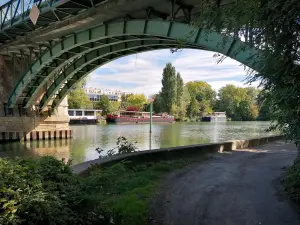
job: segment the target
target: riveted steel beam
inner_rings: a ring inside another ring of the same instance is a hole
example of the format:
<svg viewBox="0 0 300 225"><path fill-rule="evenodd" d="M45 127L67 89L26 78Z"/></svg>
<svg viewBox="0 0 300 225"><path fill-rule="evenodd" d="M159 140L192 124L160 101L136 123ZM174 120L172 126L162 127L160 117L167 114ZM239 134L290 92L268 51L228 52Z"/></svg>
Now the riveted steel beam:
<svg viewBox="0 0 300 225"><path fill-rule="evenodd" d="M233 38L223 36L216 32L203 29L195 42L196 35L199 28L195 28L186 24L176 22L148 20L133 20L131 21L127 21L105 24L83 31L74 34L74 35L67 37L62 41L54 45L51 49L51 55L50 50L41 55L31 66L30 70L25 73L14 90L9 99L9 107L13 107L16 103L18 99L18 96L21 96L26 87L37 74L43 69L45 65L49 65L56 57L60 57L62 54L82 45L95 42L110 37L114 37L131 35L145 35L163 37L176 40L181 39L185 39L187 34L194 33L187 42L187 44L191 43L209 50L221 53L226 55L229 48L232 42ZM260 51L238 40L237 40L228 56L233 58L251 68L259 71L259 66L254 62L252 55L260 55ZM256 61L263 58L255 57Z"/></svg>

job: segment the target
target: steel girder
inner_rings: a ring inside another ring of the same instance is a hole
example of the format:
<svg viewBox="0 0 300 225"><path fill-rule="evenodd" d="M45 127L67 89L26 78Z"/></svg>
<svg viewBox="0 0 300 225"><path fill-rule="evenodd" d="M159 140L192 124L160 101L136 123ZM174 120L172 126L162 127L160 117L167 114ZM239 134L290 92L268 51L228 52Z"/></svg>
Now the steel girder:
<svg viewBox="0 0 300 225"><path fill-rule="evenodd" d="M133 54L138 53L142 50L144 51L162 48L164 49L168 47L177 47L177 42L173 40L163 40L142 40L125 43L121 43L111 46L103 48L98 49L93 51L88 54L81 57L76 60L63 71L60 76L55 79L49 88L48 87L45 94L44 94L39 106L41 110L42 109L47 106L48 103L59 89L72 80L78 81L77 80L88 75L90 71L95 69L117 58L125 56L129 54ZM191 48L198 49L200 48L192 45L187 45L186 48ZM71 85L66 85L70 87L71 89ZM62 96L60 93L58 96Z"/></svg>
<svg viewBox="0 0 300 225"><path fill-rule="evenodd" d="M128 21L109 23L76 33L68 37L57 44L51 47L33 63L28 71L24 74L11 95L8 102L9 107L14 107L18 99L32 79L34 79L41 70L51 64L53 60L57 60L61 56L75 48L97 42L98 41L104 38L111 38L121 36L136 36L138 35L162 37L176 40L187 39L186 43L195 45L208 50L218 52L234 59L255 70L260 71L260 63L263 59L260 50L256 49L241 41L233 38L222 35L216 32L200 28L197 28L181 23L169 21L133 20ZM186 38L188 34L188 39Z"/></svg>
<svg viewBox="0 0 300 225"><path fill-rule="evenodd" d="M147 41L148 40L170 40L165 38L159 38L147 36L141 37L124 37L120 36L122 37L107 38L97 42L93 43L88 46L86 45L77 47L67 52L58 58L55 59L51 64L44 67L29 84L29 88L25 97L24 96L23 104L24 108L29 107L36 99L43 87L50 80L62 73L65 69L65 68L69 66L71 62L81 57L83 57L87 54L97 49L106 47L121 43L128 43L141 40Z"/></svg>
<svg viewBox="0 0 300 225"><path fill-rule="evenodd" d="M83 12L90 8L94 8L96 4L99 4L105 0L41 0L11 0L1 6L0 7L0 34L3 34L5 38L2 41L0 37L0 42L4 42L7 40L14 40L17 36L21 36L38 28L47 26L51 23L63 20L70 17ZM29 15L31 10L34 3L36 4L40 11L39 20L35 26L30 22Z"/></svg>

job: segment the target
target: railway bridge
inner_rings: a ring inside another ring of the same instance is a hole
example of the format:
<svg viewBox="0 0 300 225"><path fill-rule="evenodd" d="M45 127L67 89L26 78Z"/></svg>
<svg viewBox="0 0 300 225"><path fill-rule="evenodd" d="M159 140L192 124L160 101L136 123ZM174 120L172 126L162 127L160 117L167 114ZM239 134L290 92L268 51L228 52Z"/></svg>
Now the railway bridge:
<svg viewBox="0 0 300 225"><path fill-rule="evenodd" d="M71 132L68 125L67 104L67 95L77 83L98 67L118 58L132 54L159 49L169 49L178 47L178 40L184 40L182 48L198 49L217 52L232 58L255 70L259 71L259 65L262 60L260 51L236 38L225 36L213 30L192 26L190 22L198 19L208 4L216 4L220 7L225 7L229 4L239 4L234 0L11 0L0 7L0 140L27 140L71 137ZM33 10L39 13L35 25L32 21Z"/></svg>

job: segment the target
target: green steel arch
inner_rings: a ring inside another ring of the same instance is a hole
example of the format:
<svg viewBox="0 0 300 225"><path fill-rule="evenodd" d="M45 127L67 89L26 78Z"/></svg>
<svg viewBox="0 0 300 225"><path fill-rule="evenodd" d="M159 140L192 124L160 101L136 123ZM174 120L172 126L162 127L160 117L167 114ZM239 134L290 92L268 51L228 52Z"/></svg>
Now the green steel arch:
<svg viewBox="0 0 300 225"><path fill-rule="evenodd" d="M64 71L71 65L75 66L75 68L81 64L76 63L75 65L74 62L81 58L81 59L85 57L90 55L91 52L97 52L98 49L107 48L111 49L114 45L121 44L126 48L131 46L138 42L139 43L145 44L151 41L157 41L162 42L166 40L171 40L173 43L177 41L171 39L165 38L161 38L145 36L146 37L133 38L120 37L112 39L106 39L102 41L104 42L94 44L93 46L87 49L81 46L81 52L75 55L67 57L70 60L62 60L61 55L60 58L61 62L57 63L57 59L44 69L43 68L42 73L48 76L44 76L38 77L30 82L30 87L23 102L24 109L35 103L36 99L41 92L43 87L48 81L53 79ZM101 51L97 53L101 55ZM120 38L124 38L121 41ZM100 55L94 55L95 57ZM72 63L69 62L72 61Z"/></svg>
<svg viewBox="0 0 300 225"><path fill-rule="evenodd" d="M71 87L75 84L74 81L80 80L86 76L92 71L101 66L111 61L124 56L141 52L154 50L157 49L175 48L178 44L175 40L140 40L132 42L116 44L112 46L94 50L88 54L83 56L79 58L70 65L63 71L61 75L56 78L51 85L46 91L41 100L39 105L40 109L42 109L47 106L49 102L53 97L56 93L56 101L65 98L66 92L61 93L60 89L64 87L69 87L69 91ZM185 45L185 48L198 49L199 47L192 45Z"/></svg>
<svg viewBox="0 0 300 225"><path fill-rule="evenodd" d="M200 28L192 27L186 24L171 21L131 20L132 21L127 21L111 23L106 24L73 34L59 43L53 46L35 61L27 72L22 77L11 94L8 103L9 107L14 107L20 97L31 81L39 76L49 80L49 77L45 74L41 76L40 72L55 61L58 65L58 58L61 61L66 61L66 58L61 58L74 50L73 55L75 59L75 55L81 56L81 47L91 45L91 47L100 40L118 37L130 37L141 36L158 37L176 40L181 39L186 39L186 34L191 34L186 43L192 45L199 46L199 48L204 48L208 50L218 52L236 60L255 70L260 71L260 62L263 60L262 55L259 50L239 40L225 36L216 32Z"/></svg>
<svg viewBox="0 0 300 225"><path fill-rule="evenodd" d="M119 36L121 37L107 38L100 41L102 42L93 43L88 47L85 45L74 48L70 51L60 56L51 62L51 64L44 67L30 83L29 85L30 87L24 100L23 103L24 108L26 108L33 104L36 100L38 96L41 92L42 88L48 81L53 79L60 74L71 64L76 60L83 57L96 50L101 48L110 47L117 44L125 43L125 46L132 42L138 41L157 40L171 40L167 38L163 38L149 37L150 36L135 38L131 37L127 37ZM38 75L41 74L41 76Z"/></svg>

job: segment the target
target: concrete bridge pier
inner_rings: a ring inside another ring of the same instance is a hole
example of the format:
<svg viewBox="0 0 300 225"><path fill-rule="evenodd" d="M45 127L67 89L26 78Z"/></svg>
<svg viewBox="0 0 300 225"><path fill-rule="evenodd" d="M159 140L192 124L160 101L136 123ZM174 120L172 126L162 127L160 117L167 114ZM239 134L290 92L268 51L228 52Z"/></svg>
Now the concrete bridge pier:
<svg viewBox="0 0 300 225"><path fill-rule="evenodd" d="M58 108L51 112L45 111L39 114L34 105L31 109L23 109L19 103L17 107L11 109L7 107L7 102L9 95L12 91L12 89L16 84L20 78L21 70L27 69L27 61L19 60L17 65L8 58L0 55L0 142L19 141L43 140L56 139L67 139L72 137L72 131L69 126L68 107L67 98L65 98Z"/></svg>

